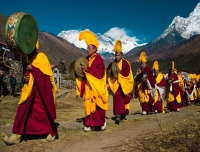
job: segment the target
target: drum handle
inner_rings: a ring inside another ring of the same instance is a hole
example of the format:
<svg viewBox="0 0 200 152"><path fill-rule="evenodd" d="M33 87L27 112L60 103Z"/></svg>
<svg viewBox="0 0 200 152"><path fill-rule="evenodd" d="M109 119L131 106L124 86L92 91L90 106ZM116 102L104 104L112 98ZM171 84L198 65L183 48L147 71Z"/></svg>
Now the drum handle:
<svg viewBox="0 0 200 152"><path fill-rule="evenodd" d="M5 66L9 68L14 70L15 71L19 72L19 70L14 69L14 68L7 65L4 60L6 51L6 49L3 54L3 62Z"/></svg>

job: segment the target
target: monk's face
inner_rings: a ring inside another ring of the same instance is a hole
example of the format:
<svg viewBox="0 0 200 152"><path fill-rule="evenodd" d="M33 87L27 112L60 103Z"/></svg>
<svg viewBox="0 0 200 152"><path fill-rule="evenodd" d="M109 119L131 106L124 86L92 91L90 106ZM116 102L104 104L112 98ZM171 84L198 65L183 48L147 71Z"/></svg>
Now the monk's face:
<svg viewBox="0 0 200 152"><path fill-rule="evenodd" d="M122 53L115 53L115 61L118 62L122 59Z"/></svg>
<svg viewBox="0 0 200 152"><path fill-rule="evenodd" d="M157 76L159 74L159 70L154 70L155 75Z"/></svg>
<svg viewBox="0 0 200 152"><path fill-rule="evenodd" d="M144 69L147 65L147 63L146 62L142 62L141 65L141 69Z"/></svg>
<svg viewBox="0 0 200 152"><path fill-rule="evenodd" d="M169 74L173 75L174 74L174 70L171 70L171 73Z"/></svg>
<svg viewBox="0 0 200 152"><path fill-rule="evenodd" d="M97 50L96 47L91 44L89 46L88 44L87 50L89 58L90 57L91 57L95 54Z"/></svg>

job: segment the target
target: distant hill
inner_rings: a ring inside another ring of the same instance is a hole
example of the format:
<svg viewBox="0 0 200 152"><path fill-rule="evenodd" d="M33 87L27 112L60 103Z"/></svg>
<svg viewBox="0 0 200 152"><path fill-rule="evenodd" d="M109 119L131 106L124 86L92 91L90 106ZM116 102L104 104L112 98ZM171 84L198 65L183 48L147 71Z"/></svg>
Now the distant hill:
<svg viewBox="0 0 200 152"><path fill-rule="evenodd" d="M86 53L81 50L68 42L68 41L65 40L52 34L44 32L39 32L39 40L40 44L39 51L41 51L45 53L48 57L51 63L57 65L62 61L64 62L66 67L68 67L72 61L76 59L81 56L85 57L86 55ZM4 31L4 26L8 17L4 16L5 15L0 14L0 42L4 42L5 44Z"/></svg>

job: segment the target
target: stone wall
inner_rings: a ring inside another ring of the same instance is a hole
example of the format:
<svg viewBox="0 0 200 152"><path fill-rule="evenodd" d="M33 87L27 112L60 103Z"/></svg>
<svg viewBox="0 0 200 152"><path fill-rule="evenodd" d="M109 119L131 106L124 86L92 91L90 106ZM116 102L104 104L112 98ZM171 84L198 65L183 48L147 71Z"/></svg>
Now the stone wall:
<svg viewBox="0 0 200 152"><path fill-rule="evenodd" d="M69 74L60 74L60 87L62 88L71 89L75 89L76 88L76 84L75 81L70 78Z"/></svg>

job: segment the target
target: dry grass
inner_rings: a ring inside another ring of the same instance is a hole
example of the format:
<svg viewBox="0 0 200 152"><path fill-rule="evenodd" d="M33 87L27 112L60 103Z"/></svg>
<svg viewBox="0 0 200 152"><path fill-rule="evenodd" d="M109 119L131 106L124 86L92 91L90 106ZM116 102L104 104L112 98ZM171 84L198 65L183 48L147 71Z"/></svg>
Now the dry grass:
<svg viewBox="0 0 200 152"><path fill-rule="evenodd" d="M121 144L116 146L111 149L112 152L124 151L131 152L133 151L138 152L147 152L145 151L154 152L199 152L200 150L200 118L196 117L191 119L187 121L183 121L182 123L178 124L168 127L162 132L161 130L156 132L149 132L133 138L131 138L126 141L121 141Z"/></svg>

